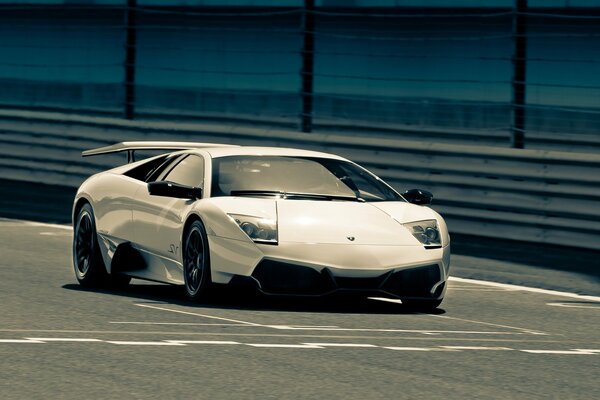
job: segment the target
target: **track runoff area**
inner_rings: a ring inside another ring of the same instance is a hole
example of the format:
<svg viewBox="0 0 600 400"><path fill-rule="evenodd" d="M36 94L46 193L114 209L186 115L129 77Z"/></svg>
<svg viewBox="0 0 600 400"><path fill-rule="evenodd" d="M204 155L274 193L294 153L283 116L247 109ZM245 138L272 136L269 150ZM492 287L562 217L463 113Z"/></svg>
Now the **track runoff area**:
<svg viewBox="0 0 600 400"><path fill-rule="evenodd" d="M71 265L70 254L72 231L69 226L0 219L1 271L0 356L0 394L2 398L71 397L105 398L120 395L149 398L168 395L203 398L312 398L316 397L351 398L477 397L504 398L556 397L561 398L600 398L600 297L452 277L446 299L437 313L425 314L406 311L397 300L378 298L351 301L336 299L231 298L225 294L208 304L199 305L186 301L176 287L135 280L128 288L117 290L85 290L76 284Z"/></svg>

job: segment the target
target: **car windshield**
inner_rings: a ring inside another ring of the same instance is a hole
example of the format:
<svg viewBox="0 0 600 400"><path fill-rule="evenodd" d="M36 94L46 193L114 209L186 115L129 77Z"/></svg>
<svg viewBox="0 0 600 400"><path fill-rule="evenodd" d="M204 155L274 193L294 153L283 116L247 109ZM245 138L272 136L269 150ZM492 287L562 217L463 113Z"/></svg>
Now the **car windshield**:
<svg viewBox="0 0 600 400"><path fill-rule="evenodd" d="M311 157L265 156L227 156L213 159L213 171L211 196L273 196L278 195L293 198L333 200L371 201L403 201L402 197L382 181L355 164L341 160Z"/></svg>

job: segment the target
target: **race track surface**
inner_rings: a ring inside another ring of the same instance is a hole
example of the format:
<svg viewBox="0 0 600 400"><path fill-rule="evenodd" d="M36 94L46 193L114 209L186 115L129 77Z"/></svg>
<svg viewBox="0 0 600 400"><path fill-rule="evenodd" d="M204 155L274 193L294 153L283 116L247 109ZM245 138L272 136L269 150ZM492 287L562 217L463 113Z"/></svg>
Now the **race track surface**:
<svg viewBox="0 0 600 400"><path fill-rule="evenodd" d="M435 314L411 313L398 303L371 299L351 301L341 299L219 298L202 306L185 301L177 287L137 281L123 290L85 290L76 284L70 261L71 230L66 227L0 219L0 399L97 398L276 398L410 399L519 398L600 399L600 298L459 280L451 280L446 300Z"/></svg>

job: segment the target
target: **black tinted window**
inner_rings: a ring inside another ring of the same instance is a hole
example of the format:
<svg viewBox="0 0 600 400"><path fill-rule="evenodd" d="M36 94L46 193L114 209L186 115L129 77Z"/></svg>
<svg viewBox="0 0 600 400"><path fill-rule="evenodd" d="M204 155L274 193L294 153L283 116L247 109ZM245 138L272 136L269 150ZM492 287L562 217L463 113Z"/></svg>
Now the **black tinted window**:
<svg viewBox="0 0 600 400"><path fill-rule="evenodd" d="M164 162L148 174L145 180L147 182L151 182L155 181L160 180L161 176L164 176L173 166L176 162L184 157L184 155L169 155L164 161Z"/></svg>
<svg viewBox="0 0 600 400"><path fill-rule="evenodd" d="M128 171L124 174L135 179L145 181L153 171L157 169L161 165L165 162L167 155L163 155L165 156L155 158L144 163Z"/></svg>

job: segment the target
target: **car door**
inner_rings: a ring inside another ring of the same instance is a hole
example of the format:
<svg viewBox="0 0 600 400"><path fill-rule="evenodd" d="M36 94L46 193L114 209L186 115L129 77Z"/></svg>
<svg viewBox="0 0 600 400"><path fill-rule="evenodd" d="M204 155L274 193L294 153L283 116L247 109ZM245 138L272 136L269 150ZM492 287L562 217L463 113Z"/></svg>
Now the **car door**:
<svg viewBox="0 0 600 400"><path fill-rule="evenodd" d="M195 199L182 199L150 195L147 188L140 190L135 195L133 211L134 243L146 261L148 268L142 272L145 278L176 283L182 283L181 254L181 233L184 218ZM204 157L198 154L184 154L177 157L148 179L148 181L167 181L193 187L202 187L204 183L205 163Z"/></svg>

